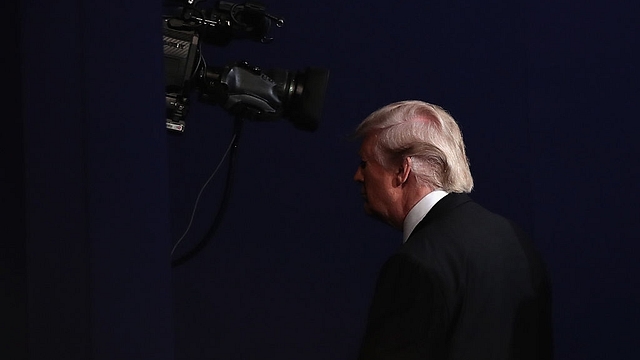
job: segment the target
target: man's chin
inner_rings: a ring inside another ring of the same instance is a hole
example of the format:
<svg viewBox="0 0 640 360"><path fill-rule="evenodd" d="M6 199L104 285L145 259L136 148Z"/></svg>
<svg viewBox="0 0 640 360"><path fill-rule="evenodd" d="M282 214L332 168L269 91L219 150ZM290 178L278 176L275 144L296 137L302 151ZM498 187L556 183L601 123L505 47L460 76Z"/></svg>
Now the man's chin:
<svg viewBox="0 0 640 360"><path fill-rule="evenodd" d="M372 210L370 206L369 207L367 203L364 204L364 211L367 215L376 220L386 224L392 227L397 228L399 228L390 221L390 219L384 216L380 213Z"/></svg>
<svg viewBox="0 0 640 360"><path fill-rule="evenodd" d="M385 222L384 218L377 212L372 209L368 204L369 203L365 203L364 206L364 210L365 214L377 220L379 220Z"/></svg>
<svg viewBox="0 0 640 360"><path fill-rule="evenodd" d="M376 216L373 214L375 214L374 212L369 205L368 202L365 201L363 207L365 214L369 215L370 216Z"/></svg>

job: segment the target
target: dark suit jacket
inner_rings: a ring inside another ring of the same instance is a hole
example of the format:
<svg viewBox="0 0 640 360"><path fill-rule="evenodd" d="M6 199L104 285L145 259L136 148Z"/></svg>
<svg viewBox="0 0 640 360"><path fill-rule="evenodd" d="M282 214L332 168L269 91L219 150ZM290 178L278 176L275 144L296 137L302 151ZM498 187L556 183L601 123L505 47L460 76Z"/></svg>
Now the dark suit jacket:
<svg viewBox="0 0 640 360"><path fill-rule="evenodd" d="M458 359L463 360L502 359L549 359L553 358L551 311L551 290L545 264L524 233L512 222L483 208L465 194L449 194L439 201L416 227L409 238L384 265L379 275L358 360L389 359Z"/></svg>

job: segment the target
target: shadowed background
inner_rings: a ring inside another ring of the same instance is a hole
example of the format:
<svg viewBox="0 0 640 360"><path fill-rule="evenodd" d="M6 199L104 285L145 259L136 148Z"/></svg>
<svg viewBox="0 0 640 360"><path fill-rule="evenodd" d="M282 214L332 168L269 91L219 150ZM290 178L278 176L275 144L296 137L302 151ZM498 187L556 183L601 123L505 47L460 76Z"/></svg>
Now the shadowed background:
<svg viewBox="0 0 640 360"><path fill-rule="evenodd" d="M297 130L285 119L273 122L246 122L240 140L230 203L220 229L201 253L176 269L169 268L169 251L189 225L197 196L224 155L231 138L233 118L219 107L194 103L183 136L165 133L161 33L162 6L155 1L96 3L80 0L51 3L40 0L26 0L6 6L15 15L6 32L21 56L8 56L4 72L12 92L5 100L18 129L2 132L3 168L3 216L2 266L10 337L0 350L14 350L30 359L355 359L377 273L386 257L399 245L401 234L365 216L353 175L359 162L358 144L347 139L357 124L372 111L397 99L420 99L438 104L449 110L462 127L476 187L471 196L490 209L516 220L529 232L548 263L553 278L556 351L557 359L634 359L639 355L635 338L639 332L638 235L638 145L635 139L635 105L639 96L638 45L635 5L625 1L594 2L577 6L573 2L425 1L347 3L338 1L310 2L279 0L265 2L268 12L286 19L285 27L271 29L275 40L269 45L237 40L226 47L205 46L204 55L212 66L242 59L261 67L302 70L307 66L325 67L331 71L320 128L312 133ZM175 254L185 253L203 238L219 206L227 168L226 161L201 194L190 228Z"/></svg>

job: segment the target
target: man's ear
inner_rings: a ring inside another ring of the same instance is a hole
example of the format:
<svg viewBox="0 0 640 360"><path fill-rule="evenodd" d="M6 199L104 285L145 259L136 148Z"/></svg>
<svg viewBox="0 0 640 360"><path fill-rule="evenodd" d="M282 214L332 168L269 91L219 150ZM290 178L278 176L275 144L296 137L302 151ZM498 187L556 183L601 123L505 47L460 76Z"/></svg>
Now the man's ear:
<svg viewBox="0 0 640 360"><path fill-rule="evenodd" d="M411 173L411 157L405 157L402 161L397 169L397 172L395 176L395 181L397 186L400 186L406 183L409 178L409 174Z"/></svg>

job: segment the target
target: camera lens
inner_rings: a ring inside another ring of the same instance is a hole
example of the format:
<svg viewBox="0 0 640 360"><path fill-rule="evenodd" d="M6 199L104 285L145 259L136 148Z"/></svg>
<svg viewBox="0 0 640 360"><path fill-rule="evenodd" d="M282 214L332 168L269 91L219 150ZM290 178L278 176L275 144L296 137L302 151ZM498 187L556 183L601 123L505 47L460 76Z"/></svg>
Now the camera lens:
<svg viewBox="0 0 640 360"><path fill-rule="evenodd" d="M296 72L280 69L269 70L264 72L280 87L279 92L283 106L283 117L291 121L296 128L306 131L315 131L319 126L329 74L327 69L309 67L302 71Z"/></svg>

